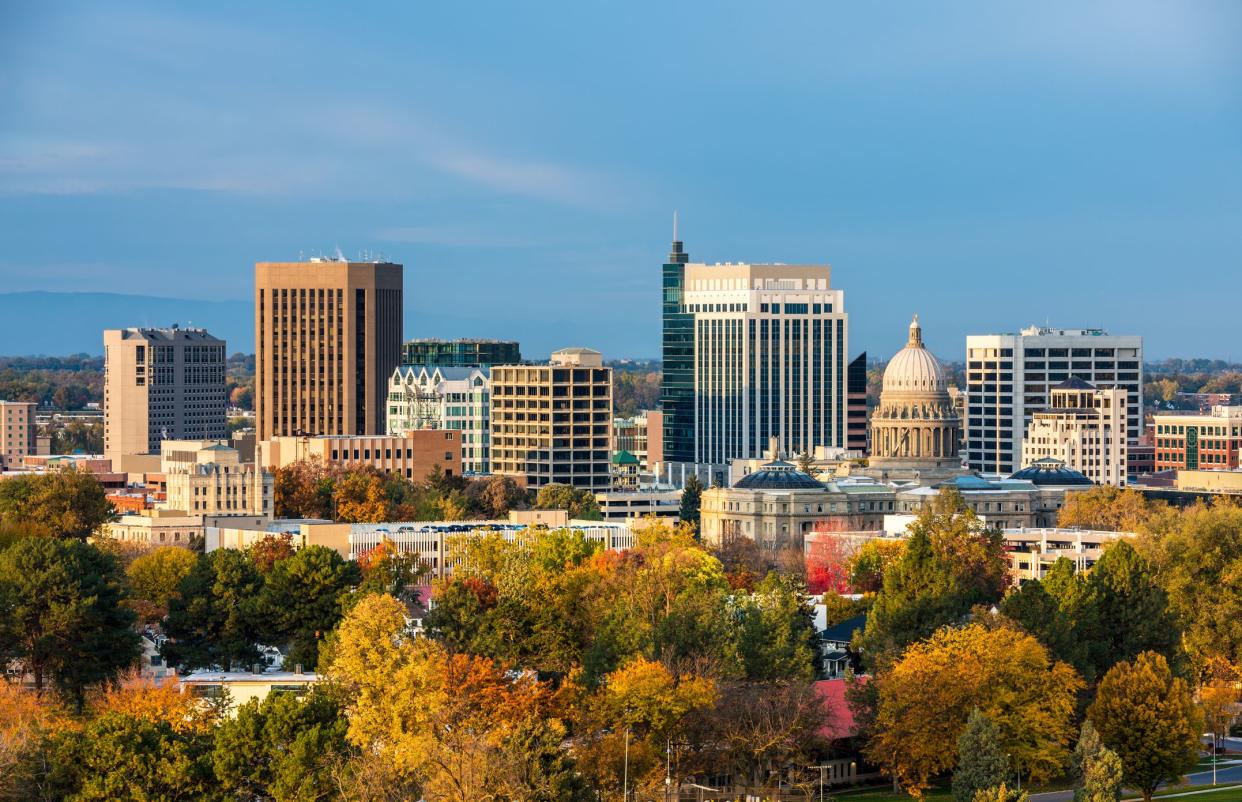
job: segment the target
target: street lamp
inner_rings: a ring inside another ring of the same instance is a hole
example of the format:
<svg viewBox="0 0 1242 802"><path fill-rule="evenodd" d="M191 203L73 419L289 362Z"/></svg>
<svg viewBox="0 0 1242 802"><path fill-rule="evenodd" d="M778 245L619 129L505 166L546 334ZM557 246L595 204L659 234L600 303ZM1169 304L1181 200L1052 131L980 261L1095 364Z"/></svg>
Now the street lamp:
<svg viewBox="0 0 1242 802"><path fill-rule="evenodd" d="M623 785L623 802L628 801L628 749L630 734L630 727L627 725L625 736L625 753L624 762Z"/></svg>

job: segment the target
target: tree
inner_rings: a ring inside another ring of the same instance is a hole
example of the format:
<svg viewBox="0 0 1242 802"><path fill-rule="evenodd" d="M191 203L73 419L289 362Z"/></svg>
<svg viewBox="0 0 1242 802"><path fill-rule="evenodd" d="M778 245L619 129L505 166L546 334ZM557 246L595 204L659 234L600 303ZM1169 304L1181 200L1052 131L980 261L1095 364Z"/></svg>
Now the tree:
<svg viewBox="0 0 1242 802"><path fill-rule="evenodd" d="M273 495L275 516L282 518L305 518L332 519L334 511L333 501L335 480L334 475L321 462L299 461L276 469L274 473L274 486Z"/></svg>
<svg viewBox="0 0 1242 802"><path fill-rule="evenodd" d="M43 474L20 476L0 481L0 517L31 529L35 533L84 540L95 532L102 524L115 519L115 512L100 483L92 474L66 466Z"/></svg>
<svg viewBox="0 0 1242 802"><path fill-rule="evenodd" d="M758 585L753 593L739 602L742 631L738 640L747 679L760 681L789 680L794 679L808 681L815 677L818 652L817 637L810 608L805 603L806 589L800 582L772 572Z"/></svg>
<svg viewBox="0 0 1242 802"><path fill-rule="evenodd" d="M335 520L348 523L373 523L391 520L391 507L383 478L374 470L350 470L336 480L333 495L336 513Z"/></svg>
<svg viewBox="0 0 1242 802"><path fill-rule="evenodd" d="M198 562L198 555L188 550L173 545L154 549L136 558L126 569L129 584L131 600L138 603L139 612L145 620L152 622L160 620L167 614L170 602L179 592L181 583Z"/></svg>
<svg viewBox="0 0 1242 802"><path fill-rule="evenodd" d="M317 666L319 641L342 619L344 597L361 581L361 572L356 561L346 561L333 550L322 546L312 545L298 550L291 556L277 562L267 576L257 602L258 614L263 624L261 632L269 640L288 645L286 660L290 663Z"/></svg>
<svg viewBox="0 0 1242 802"><path fill-rule="evenodd" d="M20 800L37 798L35 785L39 777L39 752L51 734L73 725L69 712L53 701L39 696L19 683L0 681L0 800Z"/></svg>
<svg viewBox="0 0 1242 802"><path fill-rule="evenodd" d="M139 657L138 636L132 629L134 613L122 605L124 577L114 559L88 544L70 540L31 538L20 541L0 553L0 660L16 660L33 676L36 688L41 694L47 679L80 710L89 687L114 680Z"/></svg>
<svg viewBox="0 0 1242 802"><path fill-rule="evenodd" d="M599 520L601 515L597 501L590 490L574 488L568 485L554 483L540 487L536 497L535 509L544 510L567 510L570 519Z"/></svg>
<svg viewBox="0 0 1242 802"><path fill-rule="evenodd" d="M1137 548L1149 561L1156 580L1167 594L1169 606L1184 633L1183 644L1195 662L1202 667L1216 655L1232 663L1242 664L1242 508L1228 502L1210 505L1197 504L1175 515L1157 516L1151 519L1136 543Z"/></svg>
<svg viewBox="0 0 1242 802"><path fill-rule="evenodd" d="M332 797L333 785L329 764L323 759L325 755L347 755L352 752L345 738L347 722L335 700L324 690L314 688L304 697L278 692L269 693L263 700L252 700L238 709L236 715L222 724L215 735L213 757L214 773L223 791L232 799L268 800L296 802Z"/></svg>
<svg viewBox="0 0 1242 802"><path fill-rule="evenodd" d="M956 802L972 802L978 791L995 788L1007 783L1012 776L1008 756L999 748L1000 733L994 724L976 708L972 708L965 727L957 742L957 767L953 773L952 790Z"/></svg>
<svg viewBox="0 0 1242 802"><path fill-rule="evenodd" d="M1029 580L1011 592L1001 601L1000 612L1037 638L1055 658L1068 663L1082 674L1087 674L1090 669L1088 642L1081 639L1075 631L1074 621L1053 596L1048 593L1040 580Z"/></svg>
<svg viewBox="0 0 1242 802"><path fill-rule="evenodd" d="M1074 802L1118 802L1122 788L1122 768L1118 755L1104 745L1090 720L1086 720L1083 725L1073 755L1071 769L1078 786L1074 792Z"/></svg>
<svg viewBox="0 0 1242 802"><path fill-rule="evenodd" d="M900 556L886 571L882 588L869 614L864 637L865 651L872 662L927 636L941 626L961 620L974 604L998 602L1007 583L1007 565L1000 532L986 526L968 506L958 490L944 489L922 512L910 528L911 533Z"/></svg>
<svg viewBox="0 0 1242 802"><path fill-rule="evenodd" d="M696 474L692 474L685 481L681 499L679 516L681 521L691 524L697 533L700 523L700 517L701 497L704 487Z"/></svg>
<svg viewBox="0 0 1242 802"><path fill-rule="evenodd" d="M219 722L224 711L216 711L202 704L202 699L181 691L178 682L159 683L141 677L137 669L129 671L117 684L101 688L89 697L88 706L95 717L113 713L154 722L165 722L176 732L209 734Z"/></svg>
<svg viewBox="0 0 1242 802"><path fill-rule="evenodd" d="M1069 494L1058 514L1057 526L1123 532L1136 532L1157 509L1157 504L1149 501L1143 494L1134 490L1118 488L1110 485L1097 485L1088 490Z"/></svg>
<svg viewBox="0 0 1242 802"><path fill-rule="evenodd" d="M525 494L513 478L508 476L494 475L483 482L480 497L481 505L489 517L503 519L510 510L520 508L524 502Z"/></svg>
<svg viewBox="0 0 1242 802"><path fill-rule="evenodd" d="M430 573L430 567L417 553L403 552L390 540L385 538L382 542L358 556L357 563L363 576L358 593L376 593L387 594L408 603L416 603L420 601L417 585Z"/></svg>
<svg viewBox="0 0 1242 802"><path fill-rule="evenodd" d="M841 538L825 533L810 541L805 559L808 591L814 594L829 592L838 593L846 593L850 591L849 576L850 555L846 546Z"/></svg>
<svg viewBox="0 0 1242 802"><path fill-rule="evenodd" d="M257 570L265 576L272 570L276 563L293 555L295 551L293 544L292 534L286 533L268 533L253 543L248 549L251 558Z"/></svg>
<svg viewBox="0 0 1242 802"><path fill-rule="evenodd" d="M1121 761L1125 785L1139 790L1148 802L1160 784L1177 779L1196 763L1202 720L1185 681L1173 675L1164 656L1156 652L1142 652L1131 662L1123 660L1115 664L1101 680L1096 697L1088 712L1104 743L1117 754Z"/></svg>
<svg viewBox="0 0 1242 802"><path fill-rule="evenodd" d="M890 567L897 562L905 548L905 541L897 539L871 538L852 554L848 567L850 588L856 593L875 593L881 590L885 574Z"/></svg>
<svg viewBox="0 0 1242 802"><path fill-rule="evenodd" d="M889 670L871 681L879 688L873 735L864 752L874 764L888 766L908 792L920 796L929 787L931 778L953 767L958 737L963 733L971 708L976 708L997 727L999 748L1014 759L1033 780L1040 781L1059 775L1067 759L1076 694L1083 683L1068 665L1050 660L1045 648L1031 636L1011 627L990 628L974 624L960 628L944 627L926 641L913 644ZM936 710L935 716L910 712Z"/></svg>
<svg viewBox="0 0 1242 802"><path fill-rule="evenodd" d="M1141 651L1158 651L1177 667L1181 664L1180 635L1175 619L1168 609L1167 595L1157 583L1147 562L1126 540L1120 540L1107 548L1088 576L1087 589L1091 603L1096 608L1101 638L1097 645L1095 663L1098 676L1117 661L1134 659Z"/></svg>
<svg viewBox="0 0 1242 802"><path fill-rule="evenodd" d="M250 665L259 657L257 646L262 625L255 605L265 583L248 554L234 549L218 549L200 557L191 571L182 582L177 596L171 599L164 629L170 639L161 650L169 663L187 670L203 667L218 666L227 670L235 663Z"/></svg>
<svg viewBox="0 0 1242 802"><path fill-rule="evenodd" d="M1003 783L993 788L981 789L975 793L973 802L1028 802L1029 794L1024 791L1017 791L1010 789Z"/></svg>
<svg viewBox="0 0 1242 802"><path fill-rule="evenodd" d="M222 800L212 776L210 760L211 738L202 734L178 731L168 722L108 713L87 724L82 731L66 730L55 735L50 746L48 784L53 790L53 798L67 798L82 802L142 802L179 799Z"/></svg>

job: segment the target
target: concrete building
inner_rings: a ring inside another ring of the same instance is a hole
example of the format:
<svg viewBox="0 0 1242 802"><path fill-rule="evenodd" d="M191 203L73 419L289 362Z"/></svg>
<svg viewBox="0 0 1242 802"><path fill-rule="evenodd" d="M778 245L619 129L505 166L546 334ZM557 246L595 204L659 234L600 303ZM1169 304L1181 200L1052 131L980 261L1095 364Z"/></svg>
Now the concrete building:
<svg viewBox="0 0 1242 802"><path fill-rule="evenodd" d="M103 331L105 357L104 406L105 421L104 455L118 465L124 455L157 453L163 439L225 438L227 424L226 415L227 405L225 375L226 343L202 329L166 328L133 328Z"/></svg>
<svg viewBox="0 0 1242 802"><path fill-rule="evenodd" d="M600 353L583 347L555 351L548 365L512 365L492 367L491 447L492 474L511 476L530 489L556 483L598 491L610 490L610 445L612 437L612 370L603 366Z"/></svg>
<svg viewBox="0 0 1242 802"><path fill-rule="evenodd" d="M402 347L402 364L407 366L468 367L487 367L500 364L519 364L522 360L518 342L486 339L467 339L445 340L424 338L406 341Z"/></svg>
<svg viewBox="0 0 1242 802"><path fill-rule="evenodd" d="M1073 376L1099 387L1118 387L1127 391L1127 436L1133 444L1143 431L1142 407L1143 365L1142 337L1136 336L1113 336L1100 329L1062 329L1030 327L1017 334L975 335L967 337L967 382L966 457L970 468L988 473L1010 474L1021 464L1022 440L1035 411L1048 407L1052 388Z"/></svg>
<svg viewBox="0 0 1242 802"><path fill-rule="evenodd" d="M461 475L462 469L460 433L450 430L415 430L398 435L355 436L347 435L308 437L278 437L258 443L256 459L259 465L271 472L299 461L310 461L333 467L347 467L353 465L367 465L387 474L393 474L421 483L437 466L448 476Z"/></svg>
<svg viewBox="0 0 1242 802"><path fill-rule="evenodd" d="M881 478L899 478L923 480L962 473L962 462L959 452L961 424L949 394L946 374L936 357L924 347L921 328L916 315L910 324L906 346L891 358L885 370L879 404L871 416L871 456L867 469Z"/></svg>
<svg viewBox="0 0 1242 802"><path fill-rule="evenodd" d="M243 463L237 450L217 441L164 441L161 445L161 468L167 485L165 509L181 511L190 515L227 516L234 515L271 517L273 506L273 475L253 463Z"/></svg>
<svg viewBox="0 0 1242 802"><path fill-rule="evenodd" d="M102 535L115 540L159 546L178 546L190 549L204 535L204 517L179 510L150 509L141 513L121 515L114 521L103 524Z"/></svg>
<svg viewBox="0 0 1242 802"><path fill-rule="evenodd" d="M1032 529L1020 528L1008 528L1003 531L1006 550L1010 565L1010 576L1015 585L1031 579L1043 579L1058 559L1067 558L1074 566L1076 571L1082 572L1091 568L1099 559L1105 548L1120 539L1134 537L1133 533L1041 527Z"/></svg>
<svg viewBox="0 0 1242 802"><path fill-rule="evenodd" d="M307 693L312 685L320 680L317 674L296 669L292 671L219 671L203 670L190 672L179 677L181 693L200 699L228 699L227 715L233 717L239 708L253 700L263 701L270 693L288 694L299 697Z"/></svg>
<svg viewBox="0 0 1242 802"><path fill-rule="evenodd" d="M339 259L313 259L305 262L255 264L255 336L256 350L255 403L258 440L291 435L377 435L385 432L388 379L401 360L403 266L384 262L350 262Z"/></svg>
<svg viewBox="0 0 1242 802"><path fill-rule="evenodd" d="M650 516L673 521L680 517L682 491L664 487L642 488L630 491L612 491L596 492L595 497L603 519L607 521L622 521L646 518Z"/></svg>
<svg viewBox="0 0 1242 802"><path fill-rule="evenodd" d="M13 465L21 464L26 456L37 454L37 428L35 414L37 405L32 402L0 401L0 470Z"/></svg>
<svg viewBox="0 0 1242 802"><path fill-rule="evenodd" d="M847 419L850 391L847 372L848 324L843 292L830 286L831 270L827 265L740 264L691 264L677 241L664 268L664 340L662 400L665 460L711 467L713 480L723 481L724 468L731 459L761 457L775 436L782 451L792 453L812 452L817 446L845 447L850 440Z"/></svg>
<svg viewBox="0 0 1242 802"><path fill-rule="evenodd" d="M491 390L490 372L487 368L467 367L401 366L394 371L389 382L387 408L387 430L390 435L399 435L419 429L447 429L460 432L463 471L470 474L490 474L490 412Z"/></svg>
<svg viewBox="0 0 1242 802"><path fill-rule="evenodd" d="M1125 389L1117 387L1099 389L1080 379L1073 377L1052 388L1050 407L1034 412L1023 442L1022 465L1026 467L1048 458L1059 460L1068 468L1082 473L1094 482L1122 487L1126 485L1128 474L1128 395Z"/></svg>
<svg viewBox="0 0 1242 802"><path fill-rule="evenodd" d="M532 524L509 521L463 521L356 523L352 524L315 521L279 521L257 526L232 526L226 520L207 529L205 549L209 552L219 548L246 548L270 534L290 534L295 548L318 545L333 549L347 559L356 559L387 540L402 553L418 553L431 569L433 578L443 578L452 572L451 552L455 541L498 533L510 540L520 539L535 528L544 528L542 524ZM617 551L632 548L634 544L633 533L628 522L568 520L549 528L565 528L580 531L586 539L600 543L604 548Z"/></svg>
<svg viewBox="0 0 1242 802"><path fill-rule="evenodd" d="M1242 406L1215 406L1209 414L1167 412L1154 414L1153 418L1155 449L1155 470L1232 470L1239 467L1239 455L1242 450Z"/></svg>

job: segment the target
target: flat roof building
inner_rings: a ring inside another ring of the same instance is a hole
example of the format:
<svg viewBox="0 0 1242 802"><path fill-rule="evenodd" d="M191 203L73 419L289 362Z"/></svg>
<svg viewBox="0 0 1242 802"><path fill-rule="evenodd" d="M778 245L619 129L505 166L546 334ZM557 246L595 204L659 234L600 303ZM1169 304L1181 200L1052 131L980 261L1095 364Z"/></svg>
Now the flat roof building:
<svg viewBox="0 0 1242 802"><path fill-rule="evenodd" d="M256 351L255 396L257 440L294 435L375 435L385 433L387 382L400 361L403 305L403 266L385 262L351 262L340 259L313 259L306 262L260 262L255 265L255 335Z"/></svg>
<svg viewBox="0 0 1242 802"><path fill-rule="evenodd" d="M35 417L37 405L32 402L10 401L0 401L0 469L21 463L25 456L37 454L37 427Z"/></svg>
<svg viewBox="0 0 1242 802"><path fill-rule="evenodd" d="M519 343L515 341L484 339L465 339L445 340L430 338L407 340L402 347L402 364L407 366L470 367L488 367L499 364L516 364L522 361Z"/></svg>

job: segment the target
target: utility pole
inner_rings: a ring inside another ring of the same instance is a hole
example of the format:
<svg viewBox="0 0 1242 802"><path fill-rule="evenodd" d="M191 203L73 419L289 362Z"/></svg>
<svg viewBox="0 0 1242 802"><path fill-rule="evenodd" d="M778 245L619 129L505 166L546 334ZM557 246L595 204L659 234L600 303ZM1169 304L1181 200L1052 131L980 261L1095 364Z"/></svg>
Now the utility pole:
<svg viewBox="0 0 1242 802"><path fill-rule="evenodd" d="M625 755L624 762L623 785L623 802L628 802L628 749L630 734L630 729L628 725L625 736Z"/></svg>

